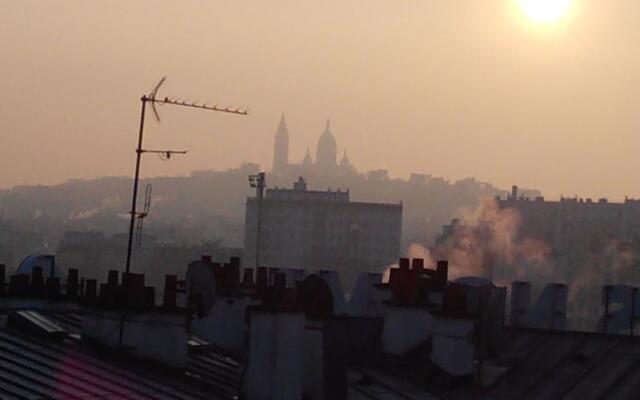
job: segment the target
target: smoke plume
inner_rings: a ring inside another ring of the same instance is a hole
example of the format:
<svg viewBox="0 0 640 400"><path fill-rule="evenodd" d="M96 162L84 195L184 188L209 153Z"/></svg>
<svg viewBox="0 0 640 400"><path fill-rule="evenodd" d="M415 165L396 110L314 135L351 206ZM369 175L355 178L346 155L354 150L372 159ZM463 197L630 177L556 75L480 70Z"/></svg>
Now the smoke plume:
<svg viewBox="0 0 640 400"><path fill-rule="evenodd" d="M442 240L437 243L434 250L437 258L448 259L450 264L450 277L453 279L464 276L478 276L491 279L499 285L515 279L526 279L535 271L535 275L549 275L549 265L548 258L550 254L550 247L543 242L534 239L518 237L521 220L517 211L513 209L500 209L495 199L484 199L477 209L465 214L461 220L455 222L451 225L449 234Z"/></svg>

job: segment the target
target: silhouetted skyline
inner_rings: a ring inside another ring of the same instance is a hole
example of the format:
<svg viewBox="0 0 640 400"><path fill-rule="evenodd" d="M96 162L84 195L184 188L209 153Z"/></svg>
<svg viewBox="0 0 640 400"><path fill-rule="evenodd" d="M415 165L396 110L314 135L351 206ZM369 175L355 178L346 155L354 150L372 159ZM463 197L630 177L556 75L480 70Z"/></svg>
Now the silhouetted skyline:
<svg viewBox="0 0 640 400"><path fill-rule="evenodd" d="M471 175L505 189L513 183L539 189L548 197L579 195L615 199L640 196L636 151L640 146L638 110L638 32L634 18L640 6L631 0L603 3L574 0L567 16L551 24L538 25L522 16L514 0L491 2L369 1L366 7L355 1L301 2L286 0L271 2L117 2L113 3L4 1L0 18L1 77L0 130L4 151L0 163L0 187L24 184L51 184L74 178L132 175L140 98L165 74L168 78L163 94L249 107L249 118L230 118L162 108L162 124L150 121L146 138L148 146L189 149L188 156L166 163L152 157L144 163L143 176L186 175L190 170L235 168L243 161L256 161L266 170L272 165L273 132L282 112L286 113L291 142L290 159L302 160L308 146L313 148L327 118L331 118L333 134L360 170L387 168L393 176L407 177L412 172L424 172L456 180Z"/></svg>

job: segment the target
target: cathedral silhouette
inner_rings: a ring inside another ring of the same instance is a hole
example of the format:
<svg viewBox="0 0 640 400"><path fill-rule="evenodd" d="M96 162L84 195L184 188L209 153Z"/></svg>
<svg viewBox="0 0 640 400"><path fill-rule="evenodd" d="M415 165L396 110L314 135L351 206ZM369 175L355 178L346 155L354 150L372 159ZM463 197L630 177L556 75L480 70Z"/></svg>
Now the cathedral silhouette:
<svg viewBox="0 0 640 400"><path fill-rule="evenodd" d="M320 136L316 149L315 161L311 158L309 148L307 148L306 154L300 163L289 163L289 143L290 137L284 114L282 114L275 136L274 147L273 166L272 173L283 175L319 175L356 174L357 172L348 159L346 151L344 151L341 161L337 164L337 158L338 150L336 138L331 131L330 120L327 120L325 130Z"/></svg>

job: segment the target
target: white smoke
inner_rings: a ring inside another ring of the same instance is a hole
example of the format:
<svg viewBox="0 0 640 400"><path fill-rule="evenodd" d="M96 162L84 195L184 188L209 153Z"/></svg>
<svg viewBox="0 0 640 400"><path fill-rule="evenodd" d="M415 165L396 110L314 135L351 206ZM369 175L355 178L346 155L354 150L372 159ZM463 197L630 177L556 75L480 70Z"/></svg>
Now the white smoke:
<svg viewBox="0 0 640 400"><path fill-rule="evenodd" d="M430 268L428 267L434 268L436 264L432 255L431 250L427 248L421 244L417 243L412 243L408 248L407 253L407 257L411 259L418 258L424 259L424 263L425 267ZM386 267L383 273L383 283L388 283L390 273L390 269L395 268L399 268L398 263L394 263Z"/></svg>
<svg viewBox="0 0 640 400"><path fill-rule="evenodd" d="M521 220L519 213L513 209L501 209L495 199L484 199L477 208L463 216L462 221L454 225L451 232L445 240L436 246L435 251L437 258L448 259L450 264L449 275L451 279L464 276L478 276L490 279L499 284L503 284L513 279L525 279L535 270L537 274L549 275L550 269L548 258L551 249L543 242L528 238L520 239L518 236Z"/></svg>

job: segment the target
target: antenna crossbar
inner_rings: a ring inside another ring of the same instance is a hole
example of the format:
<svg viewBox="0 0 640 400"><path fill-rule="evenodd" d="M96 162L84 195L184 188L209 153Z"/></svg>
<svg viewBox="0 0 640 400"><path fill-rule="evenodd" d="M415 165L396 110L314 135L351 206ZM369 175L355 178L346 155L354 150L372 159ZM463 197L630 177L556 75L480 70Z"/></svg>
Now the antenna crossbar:
<svg viewBox="0 0 640 400"><path fill-rule="evenodd" d="M215 111L243 115L248 115L248 110L234 107L229 107L214 105L209 105L205 103L201 104L196 102L184 101L177 99L170 98L166 97L162 99L157 99L154 97L144 97L142 98L151 103L160 104L165 104L181 106L194 108Z"/></svg>

